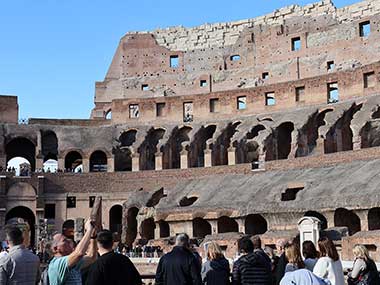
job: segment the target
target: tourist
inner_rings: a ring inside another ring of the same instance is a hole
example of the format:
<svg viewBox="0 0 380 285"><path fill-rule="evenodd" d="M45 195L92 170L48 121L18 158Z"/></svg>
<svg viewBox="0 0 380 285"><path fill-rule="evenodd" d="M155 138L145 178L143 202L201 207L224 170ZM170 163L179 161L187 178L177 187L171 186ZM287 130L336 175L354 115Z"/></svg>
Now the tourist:
<svg viewBox="0 0 380 285"><path fill-rule="evenodd" d="M200 272L201 269L198 262L189 248L189 238L187 234L181 234L177 236L175 246L172 251L163 256L160 260L157 268L155 282L156 285L198 285L202 284Z"/></svg>
<svg viewBox="0 0 380 285"><path fill-rule="evenodd" d="M62 234L56 234L53 238L52 248L54 256L48 267L48 273L49 283L52 285L59 285L63 284L68 285L82 285L81 269L85 268L92 264L95 261L97 252L96 247L96 242L93 235L95 234L95 229L91 221L87 220L85 224L85 233L82 239L74 249L74 242ZM88 255L86 255L87 249L88 251Z"/></svg>
<svg viewBox="0 0 380 285"><path fill-rule="evenodd" d="M349 273L348 284L351 285L359 284L372 285L376 285L380 284L380 280L378 270L374 261L370 258L369 253L366 247L362 245L355 245L353 249L353 254L355 259L352 271ZM360 280L363 283L359 283Z"/></svg>
<svg viewBox="0 0 380 285"><path fill-rule="evenodd" d="M232 284L237 285L257 284L258 285L272 285L272 281L271 264L269 260L269 257L265 258L260 252L254 252L254 247L253 243L250 239L245 237L240 240L239 245L240 250L243 255L235 262L233 266L232 279Z"/></svg>
<svg viewBox="0 0 380 285"><path fill-rule="evenodd" d="M288 242L284 239L279 239L276 244L277 254L279 257L276 268L275 267L274 274L274 284L279 285L279 284L283 277L285 273L285 270L287 262L288 262L285 255L285 246L287 243Z"/></svg>
<svg viewBox="0 0 380 285"><path fill-rule="evenodd" d="M254 251L256 253L262 256L271 266L272 269L272 262L270 258L265 252L262 248L262 245L261 238L257 235L253 237L252 240Z"/></svg>
<svg viewBox="0 0 380 285"><path fill-rule="evenodd" d="M309 270L307 269L300 269L293 271L285 273L285 274L280 283L280 285L330 285L331 283L322 279L318 277Z"/></svg>
<svg viewBox="0 0 380 285"><path fill-rule="evenodd" d="M301 253L299 248L297 244L293 243L294 244L287 245L285 248L285 254L288 261L288 265L287 263L285 270L285 273L294 271L296 270L305 268L305 265L302 259Z"/></svg>
<svg viewBox="0 0 380 285"><path fill-rule="evenodd" d="M323 279L326 279L330 281L332 285L344 285L344 277L342 265L334 243L326 237L319 239L318 245L320 254L320 257L315 266L313 272L314 274Z"/></svg>
<svg viewBox="0 0 380 285"><path fill-rule="evenodd" d="M104 230L97 234L96 242L97 241L98 252L100 256L94 264L90 268L86 283L88 285L104 285L109 284L116 285L120 284L141 285L142 283L141 277L136 268L130 260L129 258L121 254L116 254L113 250L114 241L112 231Z"/></svg>
<svg viewBox="0 0 380 285"><path fill-rule="evenodd" d="M230 268L228 260L224 256L222 251L219 245L215 242L211 242L207 244L207 261L203 264L201 273L202 277L203 284L210 285L225 285L230 284Z"/></svg>
<svg viewBox="0 0 380 285"><path fill-rule="evenodd" d="M40 262L38 257L27 249L25 247L23 244L23 234L21 230L17 227L13 225L8 225L5 230L6 239L10 249L8 254L0 256L0 284L14 284L35 285L39 279L39 270Z"/></svg>
<svg viewBox="0 0 380 285"><path fill-rule="evenodd" d="M305 268L311 271L313 271L314 267L318 260L318 253L313 242L311 241L304 241L302 247L302 251L305 261L304 259Z"/></svg>

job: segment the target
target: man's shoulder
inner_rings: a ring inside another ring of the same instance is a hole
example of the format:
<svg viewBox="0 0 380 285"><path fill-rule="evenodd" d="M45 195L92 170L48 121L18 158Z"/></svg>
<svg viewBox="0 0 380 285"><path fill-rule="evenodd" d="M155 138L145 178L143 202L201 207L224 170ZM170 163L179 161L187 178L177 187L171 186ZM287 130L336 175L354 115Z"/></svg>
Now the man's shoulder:
<svg viewBox="0 0 380 285"><path fill-rule="evenodd" d="M8 254L4 254L0 255L0 266L1 266L7 263L11 260L11 256Z"/></svg>

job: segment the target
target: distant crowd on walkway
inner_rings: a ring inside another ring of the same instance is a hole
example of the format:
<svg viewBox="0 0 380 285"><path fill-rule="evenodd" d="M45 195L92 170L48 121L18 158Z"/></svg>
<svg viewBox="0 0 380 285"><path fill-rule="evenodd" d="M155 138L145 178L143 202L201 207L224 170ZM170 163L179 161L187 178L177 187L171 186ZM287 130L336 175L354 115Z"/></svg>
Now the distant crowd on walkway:
<svg viewBox="0 0 380 285"><path fill-rule="evenodd" d="M175 245L171 251L160 258L155 275L155 285L162 285L314 285L344 285L345 281L342 264L334 243L326 237L321 238L318 243L318 252L312 241L304 241L301 255L299 240L295 239L290 241L279 240L276 245L276 251L268 247L263 247L259 236L241 238L239 242L240 256L233 262L231 275L230 263L225 257L221 248L215 241L205 244L206 256L204 262L196 250L190 246L190 240L187 234L178 234ZM41 272L40 258L28 249L24 243L22 230L16 225L8 225L5 230L7 249L1 249L0 256L0 285L16 284L31 285L39 284L66 285L77 285L86 284L91 285L104 284L117 285L121 284L138 285L143 284L140 274L128 257L127 248L123 246L121 250L115 248L115 239L113 233L107 230L97 230L93 222L89 218L85 224L85 234L78 244L63 234L55 234L49 248L52 256L43 255L43 259L48 259L48 266ZM375 262L371 259L365 245L354 245L353 252L355 258L352 270L348 276L348 285L380 285L379 274ZM152 255L153 247L135 247L132 251L139 249L137 256Z"/></svg>

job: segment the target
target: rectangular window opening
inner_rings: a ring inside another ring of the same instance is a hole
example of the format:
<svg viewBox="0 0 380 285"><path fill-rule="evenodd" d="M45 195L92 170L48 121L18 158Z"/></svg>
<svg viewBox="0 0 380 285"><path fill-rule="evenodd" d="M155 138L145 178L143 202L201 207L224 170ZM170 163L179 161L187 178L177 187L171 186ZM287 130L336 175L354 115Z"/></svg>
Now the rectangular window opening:
<svg viewBox="0 0 380 285"><path fill-rule="evenodd" d="M96 196L89 196L89 208L93 208L95 202Z"/></svg>
<svg viewBox="0 0 380 285"><path fill-rule="evenodd" d="M262 79L265 80L269 78L269 72L263 72L262 75Z"/></svg>
<svg viewBox="0 0 380 285"><path fill-rule="evenodd" d="M339 96L338 83L336 82L332 83L330 83L327 85L328 93L328 104L336 103L339 102Z"/></svg>
<svg viewBox="0 0 380 285"><path fill-rule="evenodd" d="M179 66L179 56L177 55L174 55L170 56L170 67L173 68L178 68Z"/></svg>
<svg viewBox="0 0 380 285"><path fill-rule="evenodd" d="M157 103L156 106L156 116L159 117L165 116L164 115L165 103Z"/></svg>
<svg viewBox="0 0 380 285"><path fill-rule="evenodd" d="M291 43L292 52L293 51L299 51L301 48L301 38L299 37L295 37L297 38L292 38Z"/></svg>
<svg viewBox="0 0 380 285"><path fill-rule="evenodd" d="M289 188L283 193L281 193L281 201L291 201L296 200L298 192L304 189L304 187L299 187L295 188Z"/></svg>
<svg viewBox="0 0 380 285"><path fill-rule="evenodd" d="M273 92L269 92L265 94L265 102L266 106L272 106L276 104L275 97L275 93Z"/></svg>
<svg viewBox="0 0 380 285"><path fill-rule="evenodd" d="M210 99L210 112L213 113L219 112L219 99L217 98L212 98L214 99Z"/></svg>
<svg viewBox="0 0 380 285"><path fill-rule="evenodd" d="M232 55L231 57L230 55L230 60L233 61L239 61L241 59L240 55Z"/></svg>
<svg viewBox="0 0 380 285"><path fill-rule="evenodd" d="M330 71L334 69L335 68L335 64L334 61L328 61L327 64L327 71Z"/></svg>
<svg viewBox="0 0 380 285"><path fill-rule="evenodd" d="M186 122L192 122L193 120L193 103L191 102L185 102L183 105L183 121Z"/></svg>
<svg viewBox="0 0 380 285"><path fill-rule="evenodd" d="M67 208L76 208L76 197L74 196L67 196L66 205Z"/></svg>
<svg viewBox="0 0 380 285"><path fill-rule="evenodd" d="M47 219L55 219L55 206L57 205L53 204L45 204L44 214L44 218Z"/></svg>
<svg viewBox="0 0 380 285"><path fill-rule="evenodd" d="M142 84L142 88L141 86L142 90L143 91L149 91L149 85L147 84Z"/></svg>
<svg viewBox="0 0 380 285"><path fill-rule="evenodd" d="M371 31L370 25L370 21L366 21L359 24L360 36L361 37L368 37L370 34L370 29Z"/></svg>
<svg viewBox="0 0 380 285"><path fill-rule="evenodd" d="M363 74L364 88L371 88L376 86L376 80L375 73L373 72L370 72Z"/></svg>
<svg viewBox="0 0 380 285"><path fill-rule="evenodd" d="M295 98L296 102L302 102L304 101L305 87L303 86L301 87L296 87L295 92Z"/></svg>
<svg viewBox="0 0 380 285"><path fill-rule="evenodd" d="M207 80L200 80L200 87L207 87L208 83L207 85Z"/></svg>
<svg viewBox="0 0 380 285"><path fill-rule="evenodd" d="M237 98L237 108L238 110L242 110L246 109L246 96L241 96Z"/></svg>
<svg viewBox="0 0 380 285"><path fill-rule="evenodd" d="M138 118L139 116L139 105L137 104L130 104L129 107L129 117L132 118Z"/></svg>

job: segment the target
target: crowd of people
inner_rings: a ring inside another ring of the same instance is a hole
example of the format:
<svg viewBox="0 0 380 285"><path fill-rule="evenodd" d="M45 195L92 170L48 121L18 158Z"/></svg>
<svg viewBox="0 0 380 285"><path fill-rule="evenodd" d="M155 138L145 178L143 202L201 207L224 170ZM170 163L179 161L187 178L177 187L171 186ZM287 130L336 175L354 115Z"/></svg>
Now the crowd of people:
<svg viewBox="0 0 380 285"><path fill-rule="evenodd" d="M341 262L334 243L326 237L321 238L318 243L318 251L312 241L303 241L302 248L297 239L291 241L279 240L274 251L271 247L263 247L259 236L241 238L239 242L240 256L232 263L232 267L217 242L205 243L205 261L190 244L190 240L187 234L181 234L176 237L175 245L172 250L161 257L158 264L155 276L155 285L177 285L181 284L202 285L316 285L346 285ZM16 225L8 225L5 229L7 247L2 245L0 252L0 284L32 284L72 285L89 284L126 284L139 285L143 284L140 274L128 256L127 247L116 247L114 234L107 230L97 230L93 222L89 220L85 222L85 233L83 237L77 244L70 238L62 234L55 234L49 248L51 256L43 255L39 257L27 248L22 230ZM357 245L352 249L355 259L352 270L346 279L349 285L380 285L379 273L375 263L371 258L365 246ZM146 246L129 250L129 253L135 252L137 257L155 257L158 248ZM41 260L49 260L47 267L41 271Z"/></svg>

